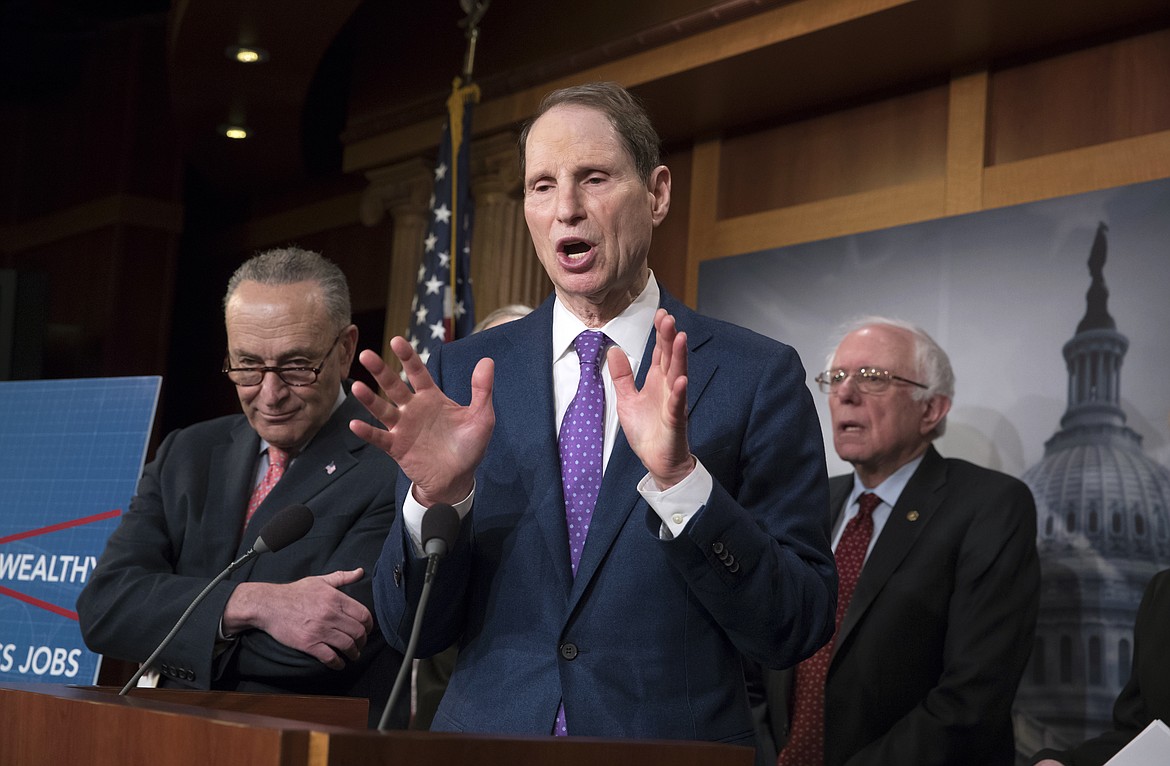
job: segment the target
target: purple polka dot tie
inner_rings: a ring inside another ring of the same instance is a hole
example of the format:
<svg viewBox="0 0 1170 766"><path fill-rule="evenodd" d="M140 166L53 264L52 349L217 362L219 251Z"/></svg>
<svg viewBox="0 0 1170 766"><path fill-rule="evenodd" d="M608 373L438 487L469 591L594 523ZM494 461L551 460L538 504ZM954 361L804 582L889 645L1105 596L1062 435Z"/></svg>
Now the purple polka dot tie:
<svg viewBox="0 0 1170 766"><path fill-rule="evenodd" d="M611 341L600 331L583 331L573 343L580 361L580 377L577 391L563 418L559 436L559 447L572 571L575 576L602 480L603 466L605 398L604 385L600 370L602 354ZM563 702L558 709L553 733L559 737L568 734Z"/></svg>
<svg viewBox="0 0 1170 766"><path fill-rule="evenodd" d="M881 501L877 495L867 492L859 496L859 512L846 525L835 551L835 558L839 576L838 595L834 634L830 641L811 657L796 665L792 706L793 710L788 741L778 757L777 766L822 766L824 762L824 701L825 687L831 656L836 639L854 592L874 530L873 513Z"/></svg>
<svg viewBox="0 0 1170 766"><path fill-rule="evenodd" d="M576 338L574 345L580 360L580 377L577 391L564 416L559 436L559 446L572 570L575 576L601 483L603 466L605 395L600 368L601 355L610 341L603 333L596 331L584 331Z"/></svg>

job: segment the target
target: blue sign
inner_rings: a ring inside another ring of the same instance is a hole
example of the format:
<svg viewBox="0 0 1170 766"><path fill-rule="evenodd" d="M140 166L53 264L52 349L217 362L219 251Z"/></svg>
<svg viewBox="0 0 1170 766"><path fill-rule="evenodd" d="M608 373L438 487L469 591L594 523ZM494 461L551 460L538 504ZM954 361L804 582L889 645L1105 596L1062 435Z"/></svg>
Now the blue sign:
<svg viewBox="0 0 1170 766"><path fill-rule="evenodd" d="M141 473L161 384L160 377L0 382L0 681L96 684L100 657L87 649L81 639L75 602L133 494Z"/></svg>

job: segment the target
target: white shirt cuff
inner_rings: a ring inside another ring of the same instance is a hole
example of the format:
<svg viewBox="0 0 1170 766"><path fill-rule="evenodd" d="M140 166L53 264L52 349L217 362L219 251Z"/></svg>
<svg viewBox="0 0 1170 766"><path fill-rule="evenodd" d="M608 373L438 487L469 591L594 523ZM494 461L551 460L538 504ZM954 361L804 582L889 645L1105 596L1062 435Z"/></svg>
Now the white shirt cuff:
<svg viewBox="0 0 1170 766"><path fill-rule="evenodd" d="M673 539L682 533L691 517L706 504L713 488L713 479L701 462L696 459L695 469L679 483L665 490L659 490L649 472L638 484L638 491L662 521L660 532L660 539Z"/></svg>
<svg viewBox="0 0 1170 766"><path fill-rule="evenodd" d="M421 529L422 519L427 509L413 497L413 482L402 505L403 521L417 556L422 556L424 550L421 538ZM473 503L475 489L474 484L472 489L467 497L453 506L462 521L470 511Z"/></svg>

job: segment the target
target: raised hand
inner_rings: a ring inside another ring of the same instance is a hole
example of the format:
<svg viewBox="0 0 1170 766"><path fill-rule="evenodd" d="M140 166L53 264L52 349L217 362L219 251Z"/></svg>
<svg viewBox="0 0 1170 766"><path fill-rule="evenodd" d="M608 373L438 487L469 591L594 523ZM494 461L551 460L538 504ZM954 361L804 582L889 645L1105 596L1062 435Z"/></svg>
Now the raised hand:
<svg viewBox="0 0 1170 766"><path fill-rule="evenodd" d="M223 630L231 635L247 629L260 629L280 643L311 655L331 669L338 670L345 668L345 658L356 661L374 624L373 617L364 605L339 590L343 586L359 581L364 571L359 569L333 572L326 575L309 577L287 584L248 582L238 585L225 607L223 618Z"/></svg>
<svg viewBox="0 0 1170 766"><path fill-rule="evenodd" d="M685 478L695 468L695 461L689 450L687 435L687 359L686 334L678 331L673 317L660 307L655 316L656 339L651 364L641 391L636 389L633 371L625 354L619 348L611 348L607 357L617 396L616 406L619 420L628 442L660 489L667 489Z"/></svg>
<svg viewBox="0 0 1170 766"><path fill-rule="evenodd" d="M396 461L413 483L415 499L427 507L437 502L453 504L465 499L474 485L474 474L485 453L495 422L491 399L494 371L492 359L481 359L472 374L472 400L466 408L452 401L436 385L419 356L403 337L394 337L390 348L402 364L409 386L373 351L364 350L358 358L384 391L385 400L359 381L353 384L353 394L387 429L381 430L359 420L351 421L350 428L355 434L384 451Z"/></svg>

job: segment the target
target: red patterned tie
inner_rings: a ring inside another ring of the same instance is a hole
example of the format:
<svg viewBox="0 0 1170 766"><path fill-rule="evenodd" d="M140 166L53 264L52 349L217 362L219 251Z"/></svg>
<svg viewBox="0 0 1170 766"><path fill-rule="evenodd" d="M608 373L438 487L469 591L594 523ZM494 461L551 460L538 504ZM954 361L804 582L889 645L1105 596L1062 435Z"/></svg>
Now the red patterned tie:
<svg viewBox="0 0 1170 766"><path fill-rule="evenodd" d="M274 446L270 445L268 449L269 466L263 478L253 491L247 507L245 527L271 490L283 475L289 458L289 453Z"/></svg>
<svg viewBox="0 0 1170 766"><path fill-rule="evenodd" d="M852 597L874 529L872 514L881 501L875 494L866 492L859 497L859 512L847 524L835 552L839 581L834 637L814 655L797 665L792 707L793 711L789 738L777 761L778 766L824 766L824 696L826 679L835 640Z"/></svg>

